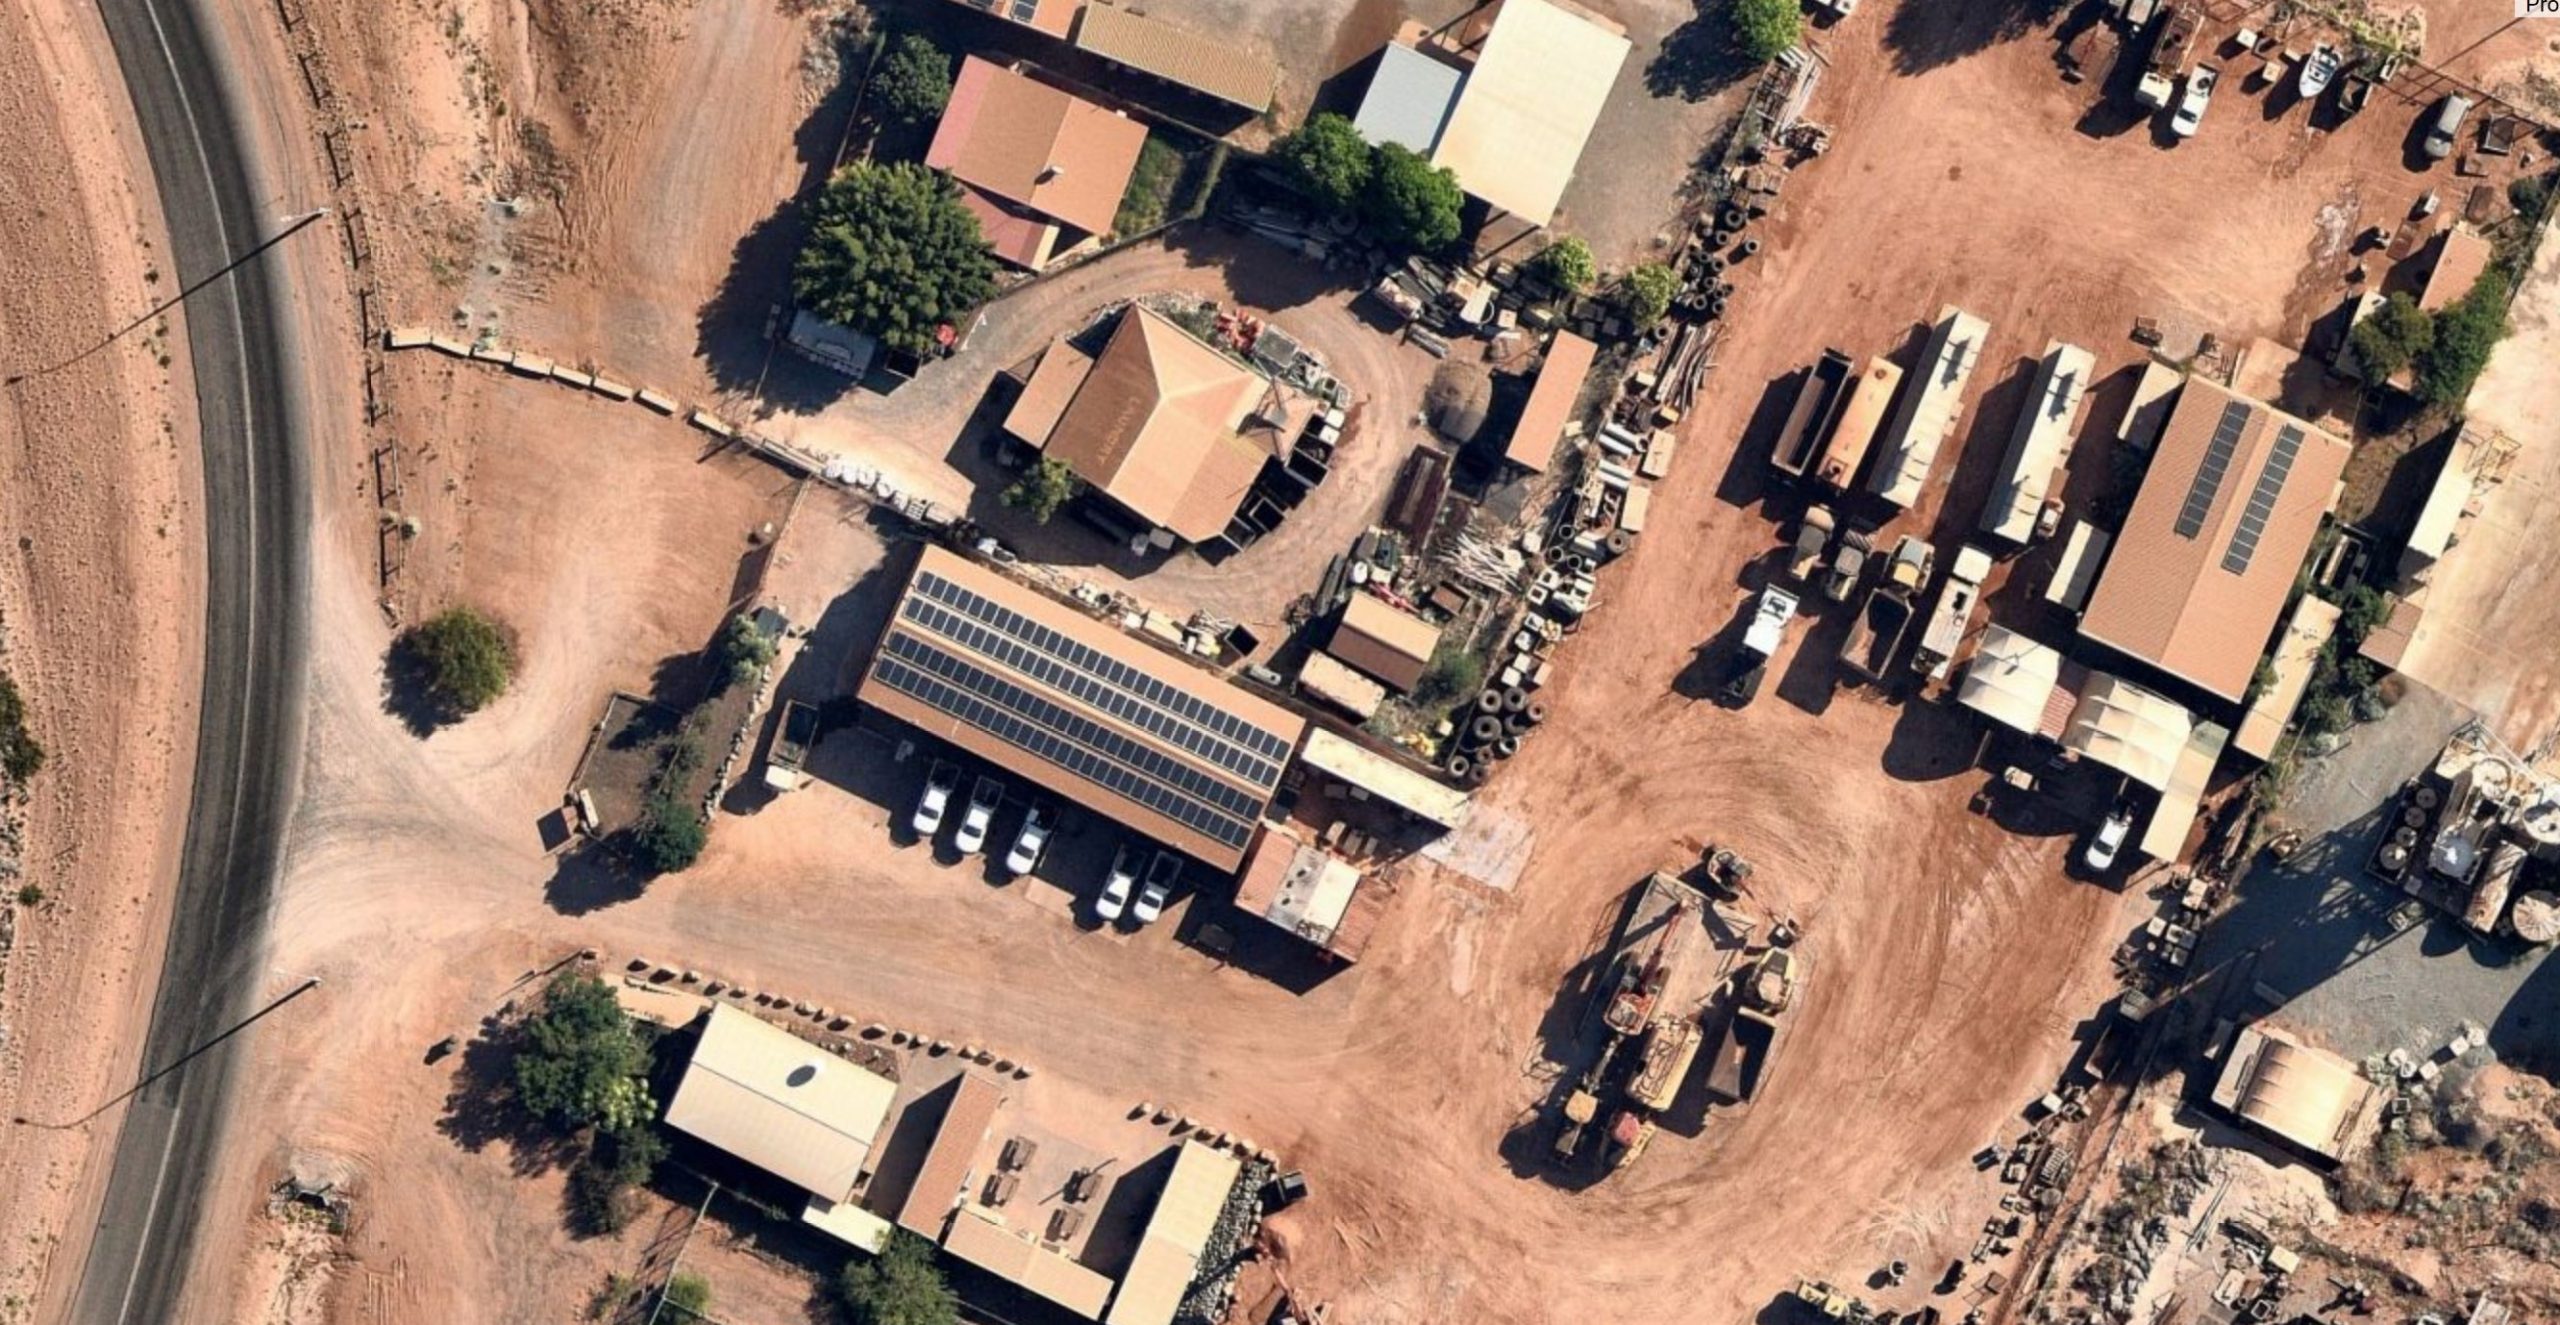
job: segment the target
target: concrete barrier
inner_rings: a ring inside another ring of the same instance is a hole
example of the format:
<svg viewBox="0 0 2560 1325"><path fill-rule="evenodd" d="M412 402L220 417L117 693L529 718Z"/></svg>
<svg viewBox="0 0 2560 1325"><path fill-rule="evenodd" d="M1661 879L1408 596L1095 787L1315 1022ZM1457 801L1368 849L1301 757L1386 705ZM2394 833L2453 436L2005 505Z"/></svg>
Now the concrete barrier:
<svg viewBox="0 0 2560 1325"><path fill-rule="evenodd" d="M594 381L592 375L563 365L555 364L551 367L550 376L555 381L582 390L589 389Z"/></svg>
<svg viewBox="0 0 2560 1325"><path fill-rule="evenodd" d="M518 352L508 364L510 371L522 376L537 378L549 377L552 366L551 361L539 356Z"/></svg>
<svg viewBox="0 0 2560 1325"><path fill-rule="evenodd" d="M392 350L405 350L428 346L434 334L425 327L390 328L385 333L385 348Z"/></svg>
<svg viewBox="0 0 2560 1325"><path fill-rule="evenodd" d="M458 358L470 358L471 348L467 343L440 335L430 337L427 343L429 347L439 352Z"/></svg>
<svg viewBox="0 0 2560 1325"><path fill-rule="evenodd" d="M731 425L717 417L697 407L690 413L688 421L692 426L725 440L734 439L736 430Z"/></svg>
<svg viewBox="0 0 2560 1325"><path fill-rule="evenodd" d="M674 399L652 389L643 388L636 392L636 399L644 406L663 415L673 416L679 408L678 403Z"/></svg>
<svg viewBox="0 0 2560 1325"><path fill-rule="evenodd" d="M618 401L629 401L634 398L635 392L633 387L607 378L599 374L592 377L589 384L592 390L599 394Z"/></svg>
<svg viewBox="0 0 2560 1325"><path fill-rule="evenodd" d="M469 357L475 360L496 363L502 366L511 366L514 360L514 352L495 345L486 345L474 344L468 351Z"/></svg>

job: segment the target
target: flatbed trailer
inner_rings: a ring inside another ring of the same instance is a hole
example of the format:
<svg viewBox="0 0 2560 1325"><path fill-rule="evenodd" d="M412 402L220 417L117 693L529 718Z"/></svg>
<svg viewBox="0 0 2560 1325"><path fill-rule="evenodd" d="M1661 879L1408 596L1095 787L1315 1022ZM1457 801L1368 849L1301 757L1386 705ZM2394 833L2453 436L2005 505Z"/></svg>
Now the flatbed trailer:
<svg viewBox="0 0 2560 1325"><path fill-rule="evenodd" d="M1841 409L1854 368L1849 356L1837 349L1826 349L1801 387L1772 451L1772 467L1791 477L1801 477L1807 472Z"/></svg>

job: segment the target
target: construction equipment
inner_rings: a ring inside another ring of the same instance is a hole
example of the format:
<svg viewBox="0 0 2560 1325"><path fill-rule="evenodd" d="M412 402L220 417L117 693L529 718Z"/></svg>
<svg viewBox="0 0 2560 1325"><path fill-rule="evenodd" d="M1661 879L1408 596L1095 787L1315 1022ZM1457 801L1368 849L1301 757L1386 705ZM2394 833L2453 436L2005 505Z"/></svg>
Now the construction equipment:
<svg viewBox="0 0 2560 1325"><path fill-rule="evenodd" d="M1900 644L1912 616L1917 593L1929 575L1934 555L1929 545L1913 535L1904 535L1898 542L1882 574L1844 637L1839 656L1852 672L1870 681L1882 681L1887 673L1887 665Z"/></svg>
<svg viewBox="0 0 2560 1325"><path fill-rule="evenodd" d="M1704 1038L1703 1027L1692 1017L1664 1017L1656 1019L1648 1030L1639 1064L1627 1087L1628 1099L1639 1108L1657 1113L1669 1107L1692 1066Z"/></svg>
<svg viewBox="0 0 2560 1325"><path fill-rule="evenodd" d="M1803 477L1845 401L1846 387L1853 372L1853 363L1844 352L1827 348L1807 376L1772 448L1772 466L1790 477Z"/></svg>
<svg viewBox="0 0 2560 1325"><path fill-rule="evenodd" d="M1822 554L1836 527L1836 519L1826 506L1815 505L1808 508L1798 528L1791 550L1788 572L1790 578L1809 586L1811 575L1820 562Z"/></svg>
<svg viewBox="0 0 2560 1325"><path fill-rule="evenodd" d="M1936 605L1912 658L1912 669L1930 681L1942 680L1947 675L1954 653L1961 643L1980 604L1983 583L1993 566L1989 553L1968 544L1959 550L1944 582Z"/></svg>
<svg viewBox="0 0 2560 1325"><path fill-rule="evenodd" d="M1607 1136L1606 1158L1608 1166L1612 1171L1627 1167L1640 1157L1655 1135L1657 1128L1651 1117L1634 1109L1622 1109L1613 1118Z"/></svg>
<svg viewBox="0 0 2560 1325"><path fill-rule="evenodd" d="M2199 18L2192 11L2172 5L2165 7L2155 34L2150 56L2136 86L2136 101L2146 109L2159 110L2168 107L2174 89L2176 76L2186 62L2200 26Z"/></svg>
<svg viewBox="0 0 2560 1325"><path fill-rule="evenodd" d="M1778 1030L1777 1022L1767 1013L1746 1005L1737 997L1732 1005L1724 1030L1713 1051L1705 1087L1710 1098L1725 1105L1741 1104L1753 1097L1765 1072L1767 1057Z"/></svg>
<svg viewBox="0 0 2560 1325"><path fill-rule="evenodd" d="M806 757L818 734L820 716L815 708L793 699L785 703L780 714L763 778L766 787L777 793L790 792L801 784Z"/></svg>
<svg viewBox="0 0 2560 1325"><path fill-rule="evenodd" d="M1708 891L1727 900L1736 900L1753 872L1753 865L1732 848L1711 844L1702 851L1702 877Z"/></svg>
<svg viewBox="0 0 2560 1325"><path fill-rule="evenodd" d="M1824 589L1825 597L1835 603L1847 601L1853 592L1872 549L1872 541L1866 532L1852 529L1842 531L1834 548L1832 562L1826 575Z"/></svg>
<svg viewBox="0 0 2560 1325"><path fill-rule="evenodd" d="M1749 969L1741 991L1752 1005L1773 1016L1783 1014L1791 1005L1797 982L1797 966L1795 954L1787 948L1773 946Z"/></svg>
<svg viewBox="0 0 2560 1325"><path fill-rule="evenodd" d="M1669 914L1660 920L1660 929L1642 963L1621 968L1615 991L1604 1011L1604 1022L1614 1036L1633 1036L1645 1028L1670 972L1673 941L1690 910L1687 899L1676 900Z"/></svg>

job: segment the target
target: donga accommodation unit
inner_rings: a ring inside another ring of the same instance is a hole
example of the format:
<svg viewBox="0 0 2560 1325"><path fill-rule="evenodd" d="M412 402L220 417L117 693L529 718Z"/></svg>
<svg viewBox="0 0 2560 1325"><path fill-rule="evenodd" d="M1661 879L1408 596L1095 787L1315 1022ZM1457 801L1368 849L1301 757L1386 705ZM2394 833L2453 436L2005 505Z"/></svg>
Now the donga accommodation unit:
<svg viewBox="0 0 2560 1325"><path fill-rule="evenodd" d="M1144 125L1014 70L971 55L964 59L925 162L951 174L998 258L1034 272L1108 235L1147 137Z"/></svg>

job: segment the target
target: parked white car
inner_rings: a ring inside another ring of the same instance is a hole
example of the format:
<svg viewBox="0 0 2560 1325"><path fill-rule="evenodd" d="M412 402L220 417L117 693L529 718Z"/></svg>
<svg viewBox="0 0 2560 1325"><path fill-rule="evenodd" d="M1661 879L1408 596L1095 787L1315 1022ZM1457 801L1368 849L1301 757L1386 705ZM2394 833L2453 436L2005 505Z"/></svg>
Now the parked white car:
<svg viewBox="0 0 2560 1325"><path fill-rule="evenodd" d="M1118 921L1126 912L1136 885L1135 851L1124 843L1116 852L1105 882L1094 902L1094 914L1104 922Z"/></svg>
<svg viewBox="0 0 2560 1325"><path fill-rule="evenodd" d="M996 812L1005 797L1002 783L982 774L974 783L963 820L955 836L955 845L963 855L975 854L984 847Z"/></svg>
<svg viewBox="0 0 2560 1325"><path fill-rule="evenodd" d="M2128 836L2133 815L2129 808L2117 807L2092 835L2083 855L2084 864L2093 873L2102 873L2113 866Z"/></svg>
<svg viewBox="0 0 2560 1325"><path fill-rule="evenodd" d="M2179 138L2192 137L2198 130L2218 81L2218 71L2214 66L2200 65L2189 74L2184 95L2173 113L2170 126L2172 133Z"/></svg>
<svg viewBox="0 0 2560 1325"><path fill-rule="evenodd" d="M1170 890L1179 879L1181 868L1180 859L1170 853L1158 851L1150 863L1144 884L1137 897L1133 915L1137 924L1144 926L1158 919L1170 898Z"/></svg>
<svg viewBox="0 0 2560 1325"><path fill-rule="evenodd" d="M1007 872L1016 876L1029 874L1037 867L1046 850L1053 832L1057 812L1054 806L1043 803L1034 805L1027 813L1004 862Z"/></svg>
<svg viewBox="0 0 2560 1325"><path fill-rule="evenodd" d="M944 820L950 800L958 787L960 772L958 767L946 761L937 760L931 767L916 809L911 818L911 828L920 838L929 838L938 832Z"/></svg>

